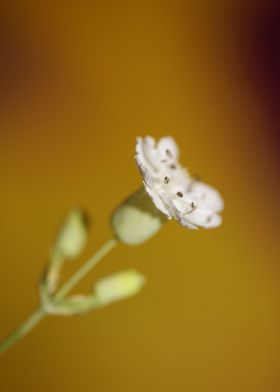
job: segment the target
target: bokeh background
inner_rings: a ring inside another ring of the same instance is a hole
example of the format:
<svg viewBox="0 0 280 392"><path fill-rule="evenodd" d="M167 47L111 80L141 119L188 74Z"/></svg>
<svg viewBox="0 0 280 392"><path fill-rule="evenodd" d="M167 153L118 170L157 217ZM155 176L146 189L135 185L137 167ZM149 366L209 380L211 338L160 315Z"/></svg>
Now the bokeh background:
<svg viewBox="0 0 280 392"><path fill-rule="evenodd" d="M226 203L223 226L213 231L189 231L170 221L152 240L137 248L119 246L74 291L87 292L96 278L121 269L136 268L147 276L148 284L139 296L83 317L48 318L0 360L1 392L26 391L99 391L208 391L271 392L280 390L279 237L279 163L280 7L276 1L184 1L180 0L102 1L34 1L0 2L0 170L1 174L0 333L3 338L38 305L37 283L45 263L56 226L64 212L73 205L80 204L87 208L93 219L89 244L80 260L66 266L66 276L112 235L108 219L113 208L140 185L140 177L134 162L134 145L136 136L150 134L156 137L171 134L180 144L183 163L221 191Z"/></svg>

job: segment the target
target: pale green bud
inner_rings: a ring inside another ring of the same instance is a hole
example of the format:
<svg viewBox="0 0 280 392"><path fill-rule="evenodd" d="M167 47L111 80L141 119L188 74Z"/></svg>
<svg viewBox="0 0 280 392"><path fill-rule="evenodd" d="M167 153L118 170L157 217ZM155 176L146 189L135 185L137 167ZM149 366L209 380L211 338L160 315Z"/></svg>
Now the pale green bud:
<svg viewBox="0 0 280 392"><path fill-rule="evenodd" d="M84 247L86 243L88 235L88 231L89 221L87 215L83 209L79 208L75 208L68 213L65 217L59 229L54 246L54 251L62 254L65 258L72 259L76 257L80 254Z"/></svg>
<svg viewBox="0 0 280 392"><path fill-rule="evenodd" d="M81 314L86 313L97 308L98 308L99 304L97 299L92 295L76 295L61 300L58 302L56 302L51 299L42 303L45 312L49 314L65 316Z"/></svg>
<svg viewBox="0 0 280 392"><path fill-rule="evenodd" d="M166 218L154 205L151 199L144 189L142 188L132 195L114 211L111 221L115 233L118 239L122 242L129 245L138 245L149 239L159 231L166 220Z"/></svg>
<svg viewBox="0 0 280 392"><path fill-rule="evenodd" d="M103 306L113 302L128 298L137 294L141 289L145 283L146 279L143 275L136 271L131 270L120 272L115 274L104 278L98 281L95 286L95 295L101 306Z"/></svg>

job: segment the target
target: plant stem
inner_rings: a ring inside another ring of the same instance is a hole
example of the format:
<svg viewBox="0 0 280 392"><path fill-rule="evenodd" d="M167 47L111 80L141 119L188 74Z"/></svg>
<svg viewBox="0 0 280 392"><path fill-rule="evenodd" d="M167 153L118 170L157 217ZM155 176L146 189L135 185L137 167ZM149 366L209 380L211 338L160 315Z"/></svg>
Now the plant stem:
<svg viewBox="0 0 280 392"><path fill-rule="evenodd" d="M85 262L75 274L71 276L68 280L56 293L53 297L54 301L58 301L64 298L76 285L78 283L86 276L88 272L100 262L103 257L107 254L117 245L118 241L116 238L112 238L101 247L90 259ZM42 307L40 307L32 313L20 326L20 327L10 334L0 345L0 356L4 354L8 349L21 339L39 323L47 314Z"/></svg>
<svg viewBox="0 0 280 392"><path fill-rule="evenodd" d="M9 335L6 340L3 341L0 345L0 355L4 354L4 353L18 341L21 339L39 323L46 315L43 309L39 308L33 312L21 325L21 326Z"/></svg>
<svg viewBox="0 0 280 392"><path fill-rule="evenodd" d="M81 267L75 274L71 276L67 282L58 290L54 296L54 301L58 301L65 297L65 295L69 293L76 285L81 280L87 275L89 271L99 263L103 257L111 251L111 249L117 245L118 241L114 236L98 250L88 261L84 263Z"/></svg>

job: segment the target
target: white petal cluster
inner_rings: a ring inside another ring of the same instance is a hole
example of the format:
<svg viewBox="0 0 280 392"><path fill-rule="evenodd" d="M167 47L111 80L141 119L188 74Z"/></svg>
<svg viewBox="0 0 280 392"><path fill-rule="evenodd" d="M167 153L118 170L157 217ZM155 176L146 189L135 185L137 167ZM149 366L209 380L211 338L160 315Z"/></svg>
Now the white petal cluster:
<svg viewBox="0 0 280 392"><path fill-rule="evenodd" d="M219 213L224 209L223 201L218 191L212 187L196 179L191 177L186 169L182 167L178 161L179 155L179 151L176 143L172 137L165 137L156 142L154 138L148 136L144 138L137 138L136 147L136 161L141 173L143 177L145 189L152 199L156 207L170 219L174 218L182 225L191 229L195 229L199 227L208 228L213 228L218 226L222 223L222 219Z"/></svg>

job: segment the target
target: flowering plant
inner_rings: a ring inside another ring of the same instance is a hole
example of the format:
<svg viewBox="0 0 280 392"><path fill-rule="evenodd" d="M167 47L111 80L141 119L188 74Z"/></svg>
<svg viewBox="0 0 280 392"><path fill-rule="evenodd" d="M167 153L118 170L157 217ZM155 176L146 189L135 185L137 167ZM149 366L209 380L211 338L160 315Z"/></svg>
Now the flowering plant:
<svg viewBox="0 0 280 392"><path fill-rule="evenodd" d="M89 295L68 295L80 280L107 254L120 242L133 246L141 244L157 233L167 219L175 219L183 226L191 229L204 228L209 229L219 226L222 220L220 213L223 208L223 201L218 191L213 188L190 176L187 170L182 167L179 162L179 150L173 138L165 137L156 142L154 138L149 136L144 138L137 138L135 159L143 179L143 187L128 198L113 212L111 219L113 237L107 242L88 260L61 287L60 282L61 271L64 263L79 256L85 246L88 236L88 217L85 211L80 208L74 208L67 214L59 228L50 252L49 260L39 284L40 304L38 308L22 325L0 344L0 355L5 352L30 331L45 317L49 315L77 315L101 308L109 304L132 296L138 293L145 283L145 277L137 271L133 270L122 271L97 281Z"/></svg>

